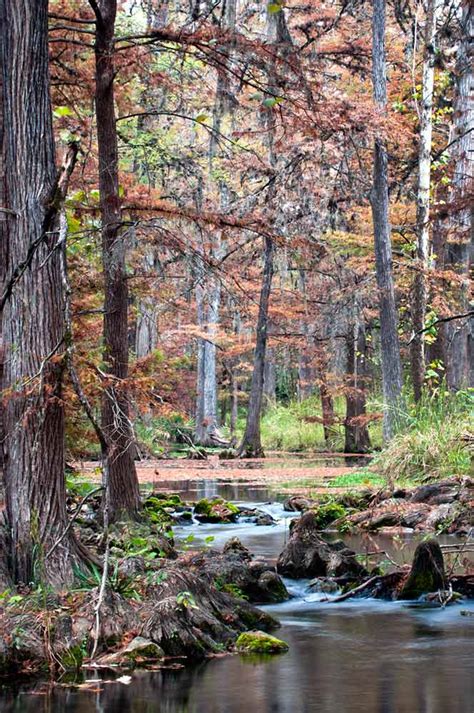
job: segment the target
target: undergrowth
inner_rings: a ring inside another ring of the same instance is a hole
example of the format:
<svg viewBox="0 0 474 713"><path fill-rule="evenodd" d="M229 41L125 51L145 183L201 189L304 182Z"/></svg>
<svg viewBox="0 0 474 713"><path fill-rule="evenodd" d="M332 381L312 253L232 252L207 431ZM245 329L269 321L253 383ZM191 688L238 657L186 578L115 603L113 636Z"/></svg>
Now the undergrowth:
<svg viewBox="0 0 474 713"><path fill-rule="evenodd" d="M411 407L407 415L408 426L394 438L388 445L375 459L371 468L389 482L400 481L417 481L442 478L457 475L473 474L474 436L474 388L452 394L443 390L432 396L425 396L419 405Z"/></svg>

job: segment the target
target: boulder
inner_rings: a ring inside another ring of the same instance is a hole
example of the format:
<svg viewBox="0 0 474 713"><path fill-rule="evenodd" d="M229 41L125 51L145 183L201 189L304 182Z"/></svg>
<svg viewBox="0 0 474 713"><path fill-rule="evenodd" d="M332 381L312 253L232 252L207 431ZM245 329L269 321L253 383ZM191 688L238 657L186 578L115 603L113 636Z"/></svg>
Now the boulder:
<svg viewBox="0 0 474 713"><path fill-rule="evenodd" d="M287 652L289 648L287 643L275 637L260 631L250 631L241 634L236 641L236 648L241 653L254 654L252 653L267 654L275 654Z"/></svg>
<svg viewBox="0 0 474 713"><path fill-rule="evenodd" d="M240 513L239 508L231 503L227 502L221 498L217 497L212 499L202 499L196 503L194 510L194 516L199 522L206 523L228 523L235 522Z"/></svg>
<svg viewBox="0 0 474 713"><path fill-rule="evenodd" d="M292 523L290 527L290 536L286 546L279 556L277 562L277 570L280 574L293 578L311 578L323 576L342 576L351 575L355 580L367 575L367 570L356 560L356 554L345 546L343 542L327 543L321 538L318 532L318 520L314 512L308 510L299 520Z"/></svg>

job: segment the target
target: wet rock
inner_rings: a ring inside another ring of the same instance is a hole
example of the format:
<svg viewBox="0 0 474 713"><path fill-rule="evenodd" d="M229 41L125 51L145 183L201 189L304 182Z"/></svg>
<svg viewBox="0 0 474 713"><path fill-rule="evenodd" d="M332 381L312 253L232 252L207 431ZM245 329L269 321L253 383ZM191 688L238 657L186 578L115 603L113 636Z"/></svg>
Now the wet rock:
<svg viewBox="0 0 474 713"><path fill-rule="evenodd" d="M235 522L240 513L239 508L231 503L227 502L221 498L217 497L212 499L202 499L196 503L194 510L194 516L199 522L206 523L228 523Z"/></svg>
<svg viewBox="0 0 474 713"><path fill-rule="evenodd" d="M250 631L241 634L236 641L236 647L239 652L250 654L254 653L265 654L275 654L287 652L289 648L287 643L275 637L260 631Z"/></svg>
<svg viewBox="0 0 474 713"><path fill-rule="evenodd" d="M417 599L420 595L446 589L447 584L445 572L443 555L440 547L436 540L430 540L420 543L416 548L410 573L398 597L400 599Z"/></svg>
<svg viewBox="0 0 474 713"><path fill-rule="evenodd" d="M208 579L188 570L170 567L166 571L166 578L158 585L154 585L147 594L155 599L155 604L146 607L146 617L141 629L141 635L150 639L161 647L167 656L188 656L196 659L231 646L242 631L256 628L269 631L279 625L272 617L249 604L217 589L209 583Z"/></svg>
<svg viewBox="0 0 474 713"><path fill-rule="evenodd" d="M314 501L309 498L302 496L293 496L284 501L283 506L284 511L289 512L303 512L309 509L314 505Z"/></svg>
<svg viewBox="0 0 474 713"><path fill-rule="evenodd" d="M273 517L269 514L263 513L257 517L255 521L255 525L260 526L271 526L276 524L276 522Z"/></svg>
<svg viewBox="0 0 474 713"><path fill-rule="evenodd" d="M308 511L290 526L290 535L287 545L279 556L277 562L277 571L282 575L294 578L310 578L322 576L339 576L350 575L357 579L367 574L367 570L357 561L355 553L346 547L343 542L327 543L319 536L317 518L314 512Z"/></svg>

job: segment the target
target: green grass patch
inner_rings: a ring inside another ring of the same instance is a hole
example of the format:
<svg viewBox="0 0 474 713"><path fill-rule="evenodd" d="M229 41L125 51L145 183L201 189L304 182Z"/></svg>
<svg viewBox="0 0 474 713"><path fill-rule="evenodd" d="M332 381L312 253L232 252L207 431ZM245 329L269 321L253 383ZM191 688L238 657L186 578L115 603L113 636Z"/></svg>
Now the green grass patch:
<svg viewBox="0 0 474 713"><path fill-rule="evenodd" d="M346 488L369 487L375 487L384 485L385 479L381 476L367 470L361 470L363 471L358 471L340 475L330 480L326 485L330 488Z"/></svg>

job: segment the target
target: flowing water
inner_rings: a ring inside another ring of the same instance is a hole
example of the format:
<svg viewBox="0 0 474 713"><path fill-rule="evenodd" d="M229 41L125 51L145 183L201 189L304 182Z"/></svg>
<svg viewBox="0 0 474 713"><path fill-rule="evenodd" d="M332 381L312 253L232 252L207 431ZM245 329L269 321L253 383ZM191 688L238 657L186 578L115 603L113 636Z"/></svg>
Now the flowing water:
<svg viewBox="0 0 474 713"><path fill-rule="evenodd" d="M275 657L255 656L221 656L192 667L133 672L130 683L117 681L120 674L89 669L82 687L50 686L44 684L4 688L0 693L0 711L7 713L185 713L375 713L474 713L474 617L460 616L461 609L474 609L472 602L436 610L409 609L401 604L364 600L332 604L320 601L323 595L309 591L307 582L286 581L294 598L285 603L265 607L283 624L277 635L289 643L289 653ZM287 538L289 513L284 513L280 502L264 502L266 493L242 487L232 494L219 483L208 483L206 495L221 494L243 504L257 506L277 519L278 525L258 526L248 523L229 525L194 525L177 529L177 537L184 547L191 538L193 548L213 536L212 546L221 546L230 536L237 536L257 555L274 560ZM416 542L408 536L399 541L378 536L371 538L345 538L349 545L361 552L380 547L398 562L410 560Z"/></svg>

